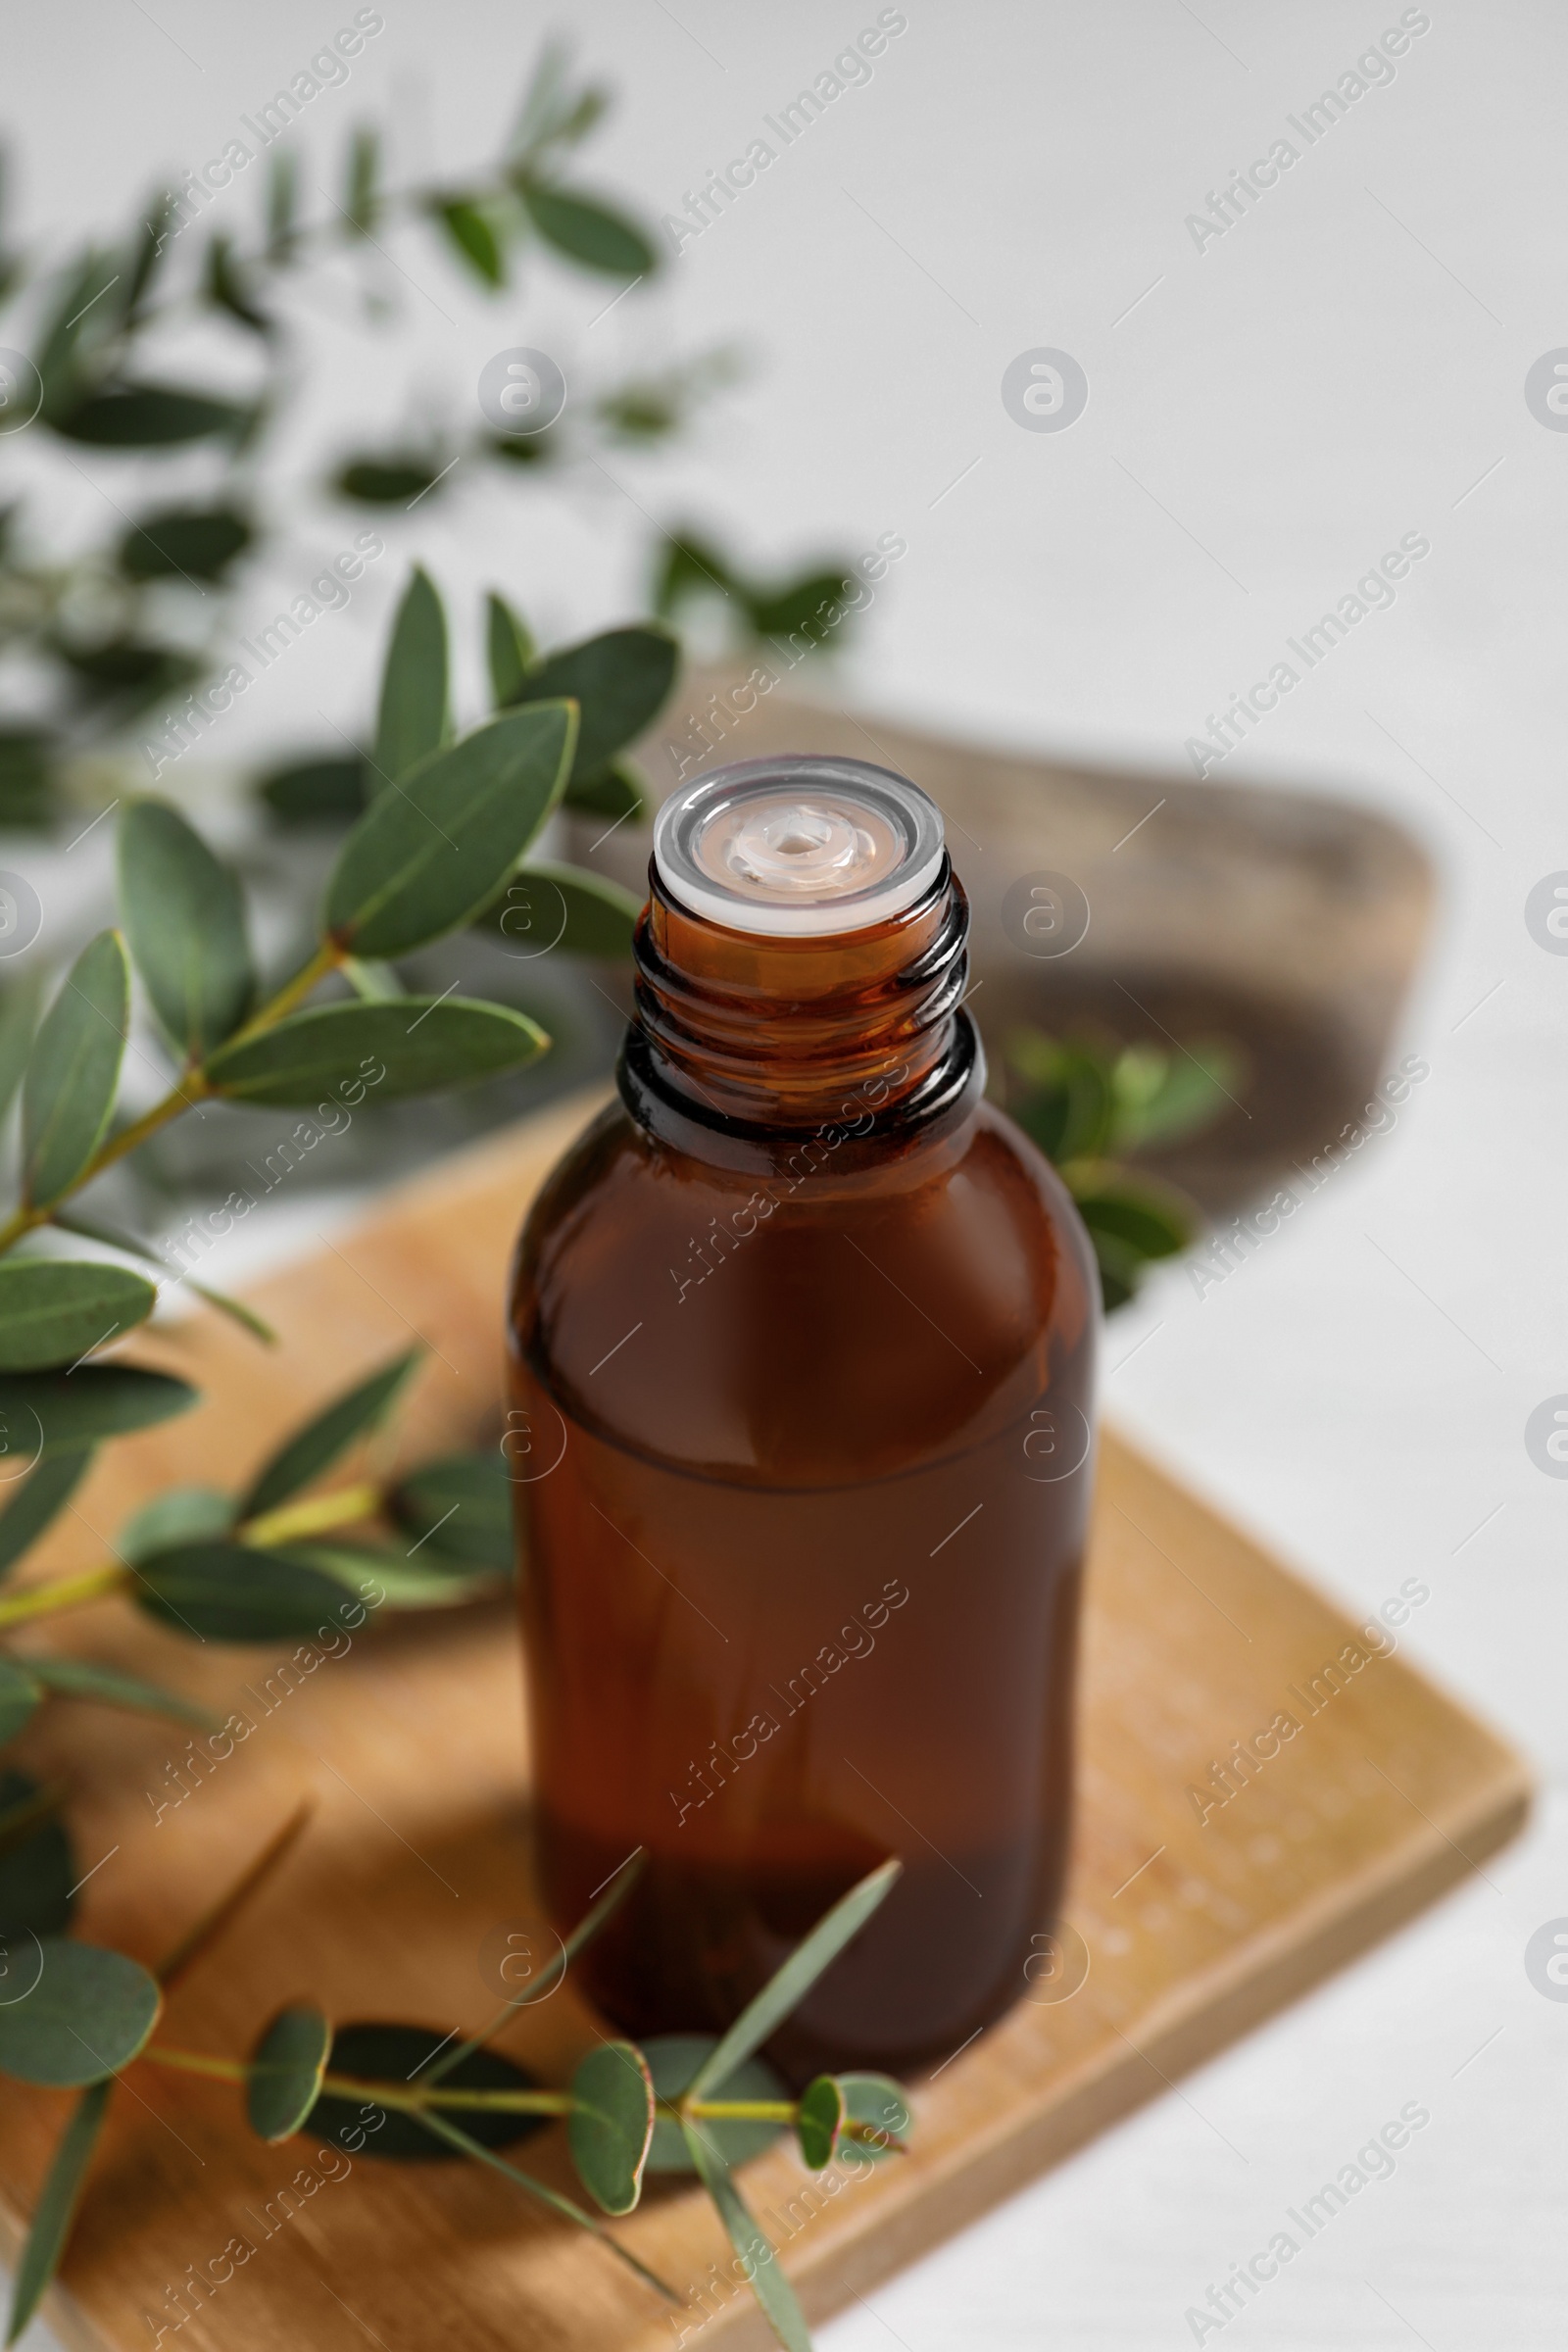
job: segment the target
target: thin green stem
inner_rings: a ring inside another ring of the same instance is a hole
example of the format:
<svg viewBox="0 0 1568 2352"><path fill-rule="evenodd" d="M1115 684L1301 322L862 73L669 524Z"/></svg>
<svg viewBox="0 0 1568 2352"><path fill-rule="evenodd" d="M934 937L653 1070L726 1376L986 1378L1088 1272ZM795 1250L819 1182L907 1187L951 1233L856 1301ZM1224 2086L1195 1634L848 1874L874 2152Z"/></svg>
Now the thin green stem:
<svg viewBox="0 0 1568 2352"><path fill-rule="evenodd" d="M131 1571L119 1561L71 1578L46 1583L0 1601L0 1630L105 1597L130 1581Z"/></svg>
<svg viewBox="0 0 1568 2352"><path fill-rule="evenodd" d="M298 1502L285 1505L242 1524L237 1532L247 1544L265 1547L370 1518L381 1509L384 1497L380 1487L368 1481Z"/></svg>
<svg viewBox="0 0 1568 2352"><path fill-rule="evenodd" d="M416 2114L432 2107L550 2116L569 2114L575 2102L569 2091L411 2087L327 2072L321 2078L321 2093L362 2101L370 2100L384 2107ZM140 2057L173 2070L239 2084L246 2082L250 2070L246 2061L201 2054L171 2045L153 2044L142 2049Z"/></svg>
<svg viewBox="0 0 1568 2352"><path fill-rule="evenodd" d="M735 2101L700 2100L662 2106L662 2111L677 2118L777 2122L788 2125L797 2121L797 2102L776 2100Z"/></svg>

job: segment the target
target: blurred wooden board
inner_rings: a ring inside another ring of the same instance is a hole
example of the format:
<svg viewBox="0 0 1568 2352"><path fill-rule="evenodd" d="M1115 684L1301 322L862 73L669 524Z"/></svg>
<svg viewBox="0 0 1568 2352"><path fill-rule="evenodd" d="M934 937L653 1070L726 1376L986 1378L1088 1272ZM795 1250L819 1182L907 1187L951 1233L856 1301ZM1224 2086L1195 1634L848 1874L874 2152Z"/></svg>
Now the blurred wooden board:
<svg viewBox="0 0 1568 2352"><path fill-rule="evenodd" d="M1103 1445L1086 1632L1082 1792L1065 1943L1088 1977L1068 1999L1024 2001L915 2092L912 2153L864 2176L812 2179L783 2143L748 2170L748 2184L812 2317L823 2317L981 2212L1430 1902L1518 1828L1530 1796L1523 1765L1494 1738L1393 1655L1371 1659L1206 1827L1187 1793L1239 1740L1252 1740L1354 1636L1342 1613L1112 1436ZM58 1702L33 1731L27 1762L70 1777L85 1934L152 1959L309 1787L319 1801L312 1831L262 1899L172 1999L163 2037L211 2052L241 2053L284 1999L311 1996L340 2020L380 2016L474 2027L494 2004L480 1956L493 1930L527 1916L521 1679L510 1611L497 1607L379 1627L291 1688L262 1652L182 1644L114 1601L52 1625L51 1641L134 1667L255 1719L257 1731L175 1805L184 1739L172 1727ZM268 2149L249 2136L229 2088L141 2066L118 2096L51 2319L69 2346L139 2352L189 2306L165 2297L238 2236L256 2249L192 2316L181 2341L242 2352L462 2342L466 2352L650 2352L688 2328L738 2346L770 2341L746 2295L713 2284L729 2250L706 2201L678 2184L654 2190L618 2233L693 2301L678 2322L602 2251L477 2169L338 2158L328 2180L309 2138ZM577 1100L493 1139L395 1196L368 1222L252 1292L284 1340L270 1353L210 1313L143 1342L137 1356L188 1372L209 1394L195 1414L107 1451L47 1556L50 1567L91 1565L129 1508L165 1482L234 1482L310 1403L416 1334L431 1349L400 1444L417 1456L498 1425L502 1272L527 1198L591 1106ZM7 2087L0 2115L0 2229L13 2255L67 2111L66 2097ZM561 2079L593 2031L567 1984L503 2039L548 2079ZM574 2185L554 2132L525 2143L519 2161L562 2185Z"/></svg>

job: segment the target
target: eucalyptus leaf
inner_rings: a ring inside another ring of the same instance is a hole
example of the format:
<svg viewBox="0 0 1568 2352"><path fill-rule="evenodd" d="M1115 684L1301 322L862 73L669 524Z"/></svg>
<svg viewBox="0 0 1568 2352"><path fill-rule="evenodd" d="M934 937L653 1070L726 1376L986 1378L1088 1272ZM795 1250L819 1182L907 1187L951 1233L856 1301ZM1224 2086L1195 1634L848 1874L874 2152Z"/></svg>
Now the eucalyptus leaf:
<svg viewBox="0 0 1568 2352"><path fill-rule="evenodd" d="M522 865L483 912L483 927L495 931L514 952L524 958L555 952L620 960L629 956L642 903L614 881L569 865L540 860Z"/></svg>
<svg viewBox="0 0 1568 2352"><path fill-rule="evenodd" d="M20 1954L20 1940L30 1935L43 1936L64 1931L72 1915L74 1890L79 1878L68 1830L59 1819L41 1819L12 1841L0 1844L0 1944ZM24 1774L0 1772L0 1816L35 1791L35 1785Z"/></svg>
<svg viewBox="0 0 1568 2352"><path fill-rule="evenodd" d="M27 1063L23 1092L24 1182L28 1202L45 1207L70 1191L93 1157L110 1124L129 1022L129 968L122 940L117 931L106 931L90 942L74 963L39 1029Z"/></svg>
<svg viewBox="0 0 1568 2352"><path fill-rule="evenodd" d="M236 1517L243 1524L272 1510L318 1478L355 1442L369 1432L386 1416L420 1358L423 1349L416 1348L403 1352L337 1396L295 1432L268 1458L237 1506Z"/></svg>
<svg viewBox="0 0 1568 2352"><path fill-rule="evenodd" d="M432 753L394 789L380 792L344 843L328 884L323 922L329 936L361 956L393 958L454 929L477 912L526 847L560 798L572 758L578 715L568 702L530 700L527 707L496 716L449 749Z"/></svg>
<svg viewBox="0 0 1568 2352"><path fill-rule="evenodd" d="M298 2132L315 2107L319 2094L322 2075L333 2038L331 2026L325 2015L309 2005L284 2008L268 2027L250 2057L246 2080L246 2108L251 2128L263 2140L276 2144Z"/></svg>
<svg viewBox="0 0 1568 2352"><path fill-rule="evenodd" d="M903 1868L894 1857L860 1880L827 1913L731 2025L699 2071L690 2087L694 2097L712 2096L711 2084L724 2079L771 2035L864 1925L891 1890Z"/></svg>
<svg viewBox="0 0 1568 2352"><path fill-rule="evenodd" d="M706 2123L698 2122L683 2126L694 2166L716 2208L755 2295L785 2352L811 2352L810 2337L799 2304L769 2240L744 2202L727 2166L713 2152Z"/></svg>
<svg viewBox="0 0 1568 2352"><path fill-rule="evenodd" d="M465 1605L478 1598L493 1596L499 1589L494 1573L441 1560L440 1556L421 1553L412 1562L395 1553L368 1546L302 1544L284 1546L280 1555L296 1559L333 1578L356 1596L365 1598L368 1583L377 1587L377 1597L368 1605L417 1609Z"/></svg>
<svg viewBox="0 0 1568 2352"><path fill-rule="evenodd" d="M235 1543L208 1541L174 1545L138 1563L130 1595L144 1611L172 1630L203 1640L244 1642L305 1640L342 1623L347 1602L338 1582L287 1556Z"/></svg>
<svg viewBox="0 0 1568 2352"><path fill-rule="evenodd" d="M654 2126L655 2091L648 2066L638 2049L626 2041L602 2042L581 2061L572 2077L573 2107L568 2120L568 2144L580 2180L603 2210L616 2217L633 2211L638 2203Z"/></svg>
<svg viewBox="0 0 1568 2352"><path fill-rule="evenodd" d="M344 213L350 228L359 235L368 235L375 224L380 209L380 142L374 130L363 125L355 130L351 145Z"/></svg>
<svg viewBox="0 0 1568 2352"><path fill-rule="evenodd" d="M153 1246L136 1237L72 1211L55 1208L50 1221L55 1227L118 1250L165 1269L168 1261ZM252 1308L243 1301L203 1283L187 1273L173 1277L173 1288L183 1283L193 1293L267 1345L277 1345L277 1333Z"/></svg>
<svg viewBox="0 0 1568 2352"><path fill-rule="evenodd" d="M256 789L275 819L285 826L318 825L336 827L359 816L368 799L368 770L365 760L358 755L350 757L324 757L287 762L264 772L256 781Z"/></svg>
<svg viewBox="0 0 1568 2352"><path fill-rule="evenodd" d="M69 2239L87 2172L100 2135L113 2084L108 2079L89 2085L81 2093L50 2164L16 2271L6 2340L8 2346L14 2343L28 2325L59 2267Z"/></svg>
<svg viewBox="0 0 1568 2352"><path fill-rule="evenodd" d="M156 383L131 383L92 393L50 418L55 431L72 440L88 445L121 448L166 448L235 431L246 421L247 410L231 402Z"/></svg>
<svg viewBox="0 0 1568 2352"><path fill-rule="evenodd" d="M718 2046L715 2037L704 2035L662 2035L646 2038L641 2045L661 2105L673 2105L692 2085L703 2063ZM708 2143L726 2164L741 2165L774 2144L786 2127L775 2120L703 2117L702 2128ZM782 2102L790 2097L786 2085L766 2062L753 2056L703 2094L712 2100ZM689 2172L694 2168L679 2121L661 2112L657 2117L646 2170L657 2174Z"/></svg>
<svg viewBox="0 0 1568 2352"><path fill-rule="evenodd" d="M353 2023L336 2028L326 2071L334 2076L386 2082L400 2088L416 2087L427 2079L425 2069L448 2037L428 2028L395 2023ZM322 2091L308 2116L312 2131L355 2152L391 2160L429 2162L455 2153L448 2144L435 2141L410 2112L376 2109L383 2121L376 2127L364 2111L374 2106L372 2091L361 2098ZM443 2078L449 2087L468 2090L528 2090L540 2087L536 2079L506 2057L485 2048L468 2054ZM463 2131L485 2149L511 2146L544 2127L552 2119L533 2114L492 2110L463 2110Z"/></svg>
<svg viewBox="0 0 1568 2352"><path fill-rule="evenodd" d="M4 1578L52 1523L81 1480L92 1459L90 1446L72 1453L58 1454L38 1462L19 1485L13 1487L0 1518L0 1579Z"/></svg>
<svg viewBox="0 0 1568 2352"><path fill-rule="evenodd" d="M608 632L547 657L525 674L514 708L564 697L576 701L581 714L569 778L574 787L599 774L614 754L651 724L673 686L679 656L676 641L662 627L632 626Z"/></svg>
<svg viewBox="0 0 1568 2352"><path fill-rule="evenodd" d="M178 1544L224 1536L234 1523L235 1505L231 1497L217 1490L196 1486L170 1487L137 1510L119 1529L115 1547L122 1558L133 1564Z"/></svg>
<svg viewBox="0 0 1568 2352"><path fill-rule="evenodd" d="M206 1067L211 1091L233 1100L277 1105L314 1104L338 1088L375 1089L378 1102L475 1082L529 1063L547 1049L550 1039L524 1014L482 1001L451 996L441 999L407 997L393 1003L340 1003L303 1011L249 1039L220 1050Z"/></svg>
<svg viewBox="0 0 1568 2352"><path fill-rule="evenodd" d="M648 798L642 778L629 760L618 757L596 775L568 786L563 804L573 812L608 819L612 825L643 815Z"/></svg>
<svg viewBox="0 0 1568 2352"><path fill-rule="evenodd" d="M42 975L35 970L22 974L0 991L0 1119L4 1116L23 1081L37 1026ZM17 917L13 914L8 919L14 923ZM0 913L6 910L0 901Z"/></svg>
<svg viewBox="0 0 1568 2352"><path fill-rule="evenodd" d="M150 798L132 802L122 818L119 839L121 905L132 957L166 1034L187 1061L196 1062L239 1027L250 1007L255 984L247 938L244 895L236 876L216 858L198 833L170 803Z"/></svg>
<svg viewBox="0 0 1568 2352"><path fill-rule="evenodd" d="M172 1692L113 1668L73 1657L58 1657L29 1653L25 1661L29 1673L50 1693L184 1723L210 1732L220 1728L221 1718L178 1693Z"/></svg>
<svg viewBox="0 0 1568 2352"><path fill-rule="evenodd" d="M104 2079L128 2063L146 2043L162 2007L158 1984L147 1971L126 1955L83 1942L51 1936L41 1939L32 1959L42 1964L30 1990L0 2004L0 2072L26 2082L56 2087L78 2087ZM29 1965L28 1954L18 1954L19 1974Z"/></svg>
<svg viewBox="0 0 1568 2352"><path fill-rule="evenodd" d="M1079 1179L1075 1170L1069 1175L1069 1189L1093 1238L1106 1233L1128 1246L1140 1258L1156 1259L1174 1254L1186 1248L1194 1237L1195 1225L1190 1207L1166 1188L1139 1176L1098 1168Z"/></svg>
<svg viewBox="0 0 1568 2352"><path fill-rule="evenodd" d="M46 316L35 363L43 386L42 416L51 426L79 400L83 386L90 379L92 347L104 338L113 323L113 310L106 300L122 269L122 256L116 252L88 250L72 272L61 280L61 291Z"/></svg>
<svg viewBox="0 0 1568 2352"><path fill-rule="evenodd" d="M25 1727L43 1697L42 1686L18 1658L0 1654L0 1746L12 1740Z"/></svg>
<svg viewBox="0 0 1568 2352"><path fill-rule="evenodd" d="M491 591L486 600L487 627L487 658L494 707L499 710L512 706L519 697L519 690L537 654L532 637L521 617L500 595Z"/></svg>
<svg viewBox="0 0 1568 2352"><path fill-rule="evenodd" d="M810 2171L824 2171L832 2162L837 2151L839 2135L846 2119L846 2103L842 2086L832 2075L818 2076L799 2098L796 2128L802 2158Z"/></svg>
<svg viewBox="0 0 1568 2352"><path fill-rule="evenodd" d="M99 1441L156 1425L191 1408L199 1395L191 1385L168 1375L118 1364L85 1364L66 1373L25 1376L0 1375L0 1444L27 1460L40 1448L45 1460L78 1450Z"/></svg>
<svg viewBox="0 0 1568 2352"><path fill-rule="evenodd" d="M365 457L346 464L335 476L334 487L345 497L365 505L409 505L434 488L445 467L440 458L387 456L383 458Z"/></svg>
<svg viewBox="0 0 1568 2352"><path fill-rule="evenodd" d="M74 1364L92 1349L146 1319L157 1299L155 1285L122 1267L84 1260L0 1258L0 1372L15 1373ZM18 1447L27 1445L25 1429L15 1430Z"/></svg>
<svg viewBox="0 0 1568 2352"><path fill-rule="evenodd" d="M235 257L232 240L225 232L214 236L208 246L202 290L210 303L258 335L266 337L273 332L273 321L259 306L254 295L252 274Z"/></svg>
<svg viewBox="0 0 1568 2352"><path fill-rule="evenodd" d="M638 228L622 216L598 201L554 188L548 189L529 184L523 198L535 227L546 241L571 260L606 273L628 278L652 274L659 265L655 251Z"/></svg>
<svg viewBox="0 0 1568 2352"><path fill-rule="evenodd" d="M844 2100L846 2124L863 2127L871 2137L855 2136L853 2143L861 2156L875 2162L897 2153L912 2130L912 2115L901 2085L881 2073L851 2073L836 2078Z"/></svg>
<svg viewBox="0 0 1568 2352"><path fill-rule="evenodd" d="M119 545L118 560L121 570L130 579L181 578L216 582L252 542L254 532L248 516L230 507L172 507L150 513L129 527Z"/></svg>
<svg viewBox="0 0 1568 2352"><path fill-rule="evenodd" d="M494 227L483 212L471 202L460 199L438 204L434 209L453 246L483 282L494 289L504 283L506 272L504 253Z"/></svg>
<svg viewBox="0 0 1568 2352"><path fill-rule="evenodd" d="M422 1558L426 1549L478 1567L510 1572L514 1564L513 1490L507 1467L497 1447L481 1452L460 1453L424 1463L405 1479L390 1496L390 1509L401 1528L420 1542L410 1557Z"/></svg>
<svg viewBox="0 0 1568 2352"><path fill-rule="evenodd" d="M416 566L397 612L383 669L376 737L368 767L372 795L402 781L424 758L445 744L449 731L449 660L446 619L440 597L422 567Z"/></svg>

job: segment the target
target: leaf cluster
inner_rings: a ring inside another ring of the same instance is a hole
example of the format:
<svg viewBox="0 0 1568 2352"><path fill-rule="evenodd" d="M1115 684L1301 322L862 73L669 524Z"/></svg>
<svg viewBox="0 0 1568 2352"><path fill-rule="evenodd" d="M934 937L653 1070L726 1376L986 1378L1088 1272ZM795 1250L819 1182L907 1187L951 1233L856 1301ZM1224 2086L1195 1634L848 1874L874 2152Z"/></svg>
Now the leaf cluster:
<svg viewBox="0 0 1568 2352"><path fill-rule="evenodd" d="M774 2335L787 2352L809 2352L809 2335L795 2293L735 2178L737 2166L791 2129L806 2166L819 2173L849 2151L870 2163L904 2149L911 2118L900 2085L882 2075L821 2076L794 2100L756 2053L851 1941L894 1886L901 1865L891 1860L846 1892L722 2035L597 2042L557 2089L490 2046L504 2025L550 1990L630 1889L638 1864L625 1865L546 1969L467 2039L404 2023L333 2023L313 2003L293 2002L274 2015L244 2058L213 2057L155 2040L167 1989L212 1946L287 1853L304 1824L297 1816L157 1967L52 1932L26 1938L29 1983L0 2009L0 2075L78 2094L40 2192L15 2286L7 2343L22 2333L63 2258L116 2082L136 2061L234 2084L253 2132L273 2144L305 2130L387 2161L462 2156L485 2165L526 2195L591 2235L670 2305L676 2293L605 2228L637 2208L648 2173L693 2173L710 2195ZM564 2194L499 2153L554 2122L564 2125L570 2158L591 2206Z"/></svg>
<svg viewBox="0 0 1568 2352"><path fill-rule="evenodd" d="M1006 1108L1059 1172L1088 1228L1099 1267L1103 1306L1108 1311L1132 1298L1150 1264L1189 1248L1199 1229L1199 1209L1178 1188L1127 1163L1131 1154L1185 1141L1205 1131L1220 1116L1242 1079L1241 1054L1222 1038L1196 1042L1169 1052L1147 1044L1107 1048L1090 1040L1062 1041L1034 1028L1014 1030L1004 1046Z"/></svg>

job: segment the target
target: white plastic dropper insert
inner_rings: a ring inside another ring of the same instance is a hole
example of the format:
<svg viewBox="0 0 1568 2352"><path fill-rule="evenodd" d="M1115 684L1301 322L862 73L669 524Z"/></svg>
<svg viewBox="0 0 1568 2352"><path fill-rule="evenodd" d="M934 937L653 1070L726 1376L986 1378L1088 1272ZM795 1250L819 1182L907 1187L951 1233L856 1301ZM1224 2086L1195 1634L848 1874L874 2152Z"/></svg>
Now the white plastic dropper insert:
<svg viewBox="0 0 1568 2352"><path fill-rule="evenodd" d="M906 909L930 891L945 857L943 821L934 802L907 778L867 762L815 756L789 756L723 766L664 801L656 820L653 854L659 876L671 897L690 911L732 930L766 936L827 936L864 929Z"/></svg>

